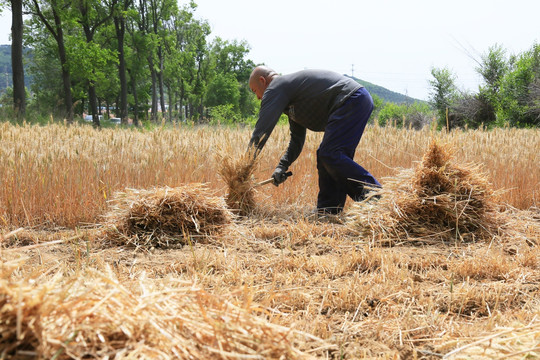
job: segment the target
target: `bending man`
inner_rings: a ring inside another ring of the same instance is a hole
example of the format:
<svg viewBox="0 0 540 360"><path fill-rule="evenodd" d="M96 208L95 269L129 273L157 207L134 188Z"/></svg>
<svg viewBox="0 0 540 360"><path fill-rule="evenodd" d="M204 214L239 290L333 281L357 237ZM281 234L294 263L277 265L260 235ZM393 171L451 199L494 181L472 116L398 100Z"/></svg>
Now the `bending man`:
<svg viewBox="0 0 540 360"><path fill-rule="evenodd" d="M281 76L268 67L258 66L252 72L248 84L259 100L262 100L258 119L249 144L260 152L283 112L288 116L291 136L288 148L280 160L272 176L276 186L285 181L288 168L298 157L302 150L306 135L306 129L319 132L324 131L323 139L317 151L317 166L319 178L319 192L317 200L317 212L336 214L342 211L348 194L355 201L364 200L370 188L381 186L379 182L365 169L353 160L356 148L360 140L373 109L373 101L367 90L354 80L334 72L321 70L305 70Z"/></svg>

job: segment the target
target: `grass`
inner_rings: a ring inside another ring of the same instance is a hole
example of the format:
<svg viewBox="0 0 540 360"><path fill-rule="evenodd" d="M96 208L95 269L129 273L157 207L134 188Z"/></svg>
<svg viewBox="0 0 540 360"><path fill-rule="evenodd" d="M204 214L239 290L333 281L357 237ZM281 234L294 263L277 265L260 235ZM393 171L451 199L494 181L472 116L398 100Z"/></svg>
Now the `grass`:
<svg viewBox="0 0 540 360"><path fill-rule="evenodd" d="M465 241L430 237L408 241L387 241L375 225L364 229L344 218L337 222L322 222L309 217L317 192L315 153L320 135L310 133L303 153L291 170L295 174L279 187L267 185L254 190L255 210L243 217L235 217L221 232L200 235L178 230L179 247L157 242L119 245L108 240L101 227L118 207L129 208L134 201L119 203L113 195L130 188L151 197L163 189L195 189L198 199L227 197L228 187L219 173L222 166L220 151L227 148L232 156L247 147L250 129L213 127L187 128L175 127L144 131L125 129L95 131L88 127L1 125L0 129L0 290L0 358L180 358L252 359L277 358L305 359L410 358L539 358L540 316L540 216L538 212L539 162L540 134L537 130L505 130L440 133L376 127L368 128L357 151L357 161L375 174L392 194L393 182L412 180L403 173L419 165L434 138L452 147L456 164L477 163L497 194L503 221L497 234ZM288 141L287 128L276 128L251 176L258 181L268 179ZM370 214L348 203L347 214Z"/></svg>

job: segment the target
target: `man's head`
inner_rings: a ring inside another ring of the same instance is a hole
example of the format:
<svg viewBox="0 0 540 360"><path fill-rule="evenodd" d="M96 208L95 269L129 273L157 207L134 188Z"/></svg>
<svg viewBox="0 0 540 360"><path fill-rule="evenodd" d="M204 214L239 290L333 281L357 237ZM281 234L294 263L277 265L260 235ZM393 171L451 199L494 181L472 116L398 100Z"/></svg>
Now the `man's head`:
<svg viewBox="0 0 540 360"><path fill-rule="evenodd" d="M249 84L250 88L256 95L259 100L261 100L264 93L266 89L273 79L279 75L272 69L265 66L257 66L252 72L249 80Z"/></svg>

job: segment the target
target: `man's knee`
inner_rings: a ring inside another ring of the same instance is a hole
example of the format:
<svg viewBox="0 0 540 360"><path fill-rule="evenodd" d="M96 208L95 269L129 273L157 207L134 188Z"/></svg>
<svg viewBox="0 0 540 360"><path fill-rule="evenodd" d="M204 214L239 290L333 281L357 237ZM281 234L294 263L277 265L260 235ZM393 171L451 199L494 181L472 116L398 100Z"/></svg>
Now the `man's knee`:
<svg viewBox="0 0 540 360"><path fill-rule="evenodd" d="M333 149L321 147L317 151L317 163L319 167L321 165L326 166L331 165L337 163L342 158L343 154L342 152L337 149Z"/></svg>

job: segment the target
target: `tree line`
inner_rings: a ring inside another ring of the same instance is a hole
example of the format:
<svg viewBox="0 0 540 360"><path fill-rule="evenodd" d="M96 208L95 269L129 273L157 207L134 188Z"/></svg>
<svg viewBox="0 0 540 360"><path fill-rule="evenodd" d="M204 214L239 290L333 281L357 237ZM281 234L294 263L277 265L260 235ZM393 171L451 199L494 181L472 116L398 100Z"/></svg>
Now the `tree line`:
<svg viewBox="0 0 540 360"><path fill-rule="evenodd" d="M519 127L540 127L540 45L535 43L531 48L521 53L509 55L501 45L496 44L489 48L487 52L474 59L477 65L475 69L482 81L476 92L460 90L456 84L457 77L448 67L431 69L432 79L429 80L430 90L428 102L402 103L385 103L374 95L375 107L374 116L380 125L391 124L395 126L419 129L429 124L435 125L440 129L468 128Z"/></svg>
<svg viewBox="0 0 540 360"><path fill-rule="evenodd" d="M440 126L449 128L462 127L476 128L482 126L491 127L495 126L536 127L540 126L540 44L535 44L528 50L516 55L509 55L501 45L496 44L488 49L479 59L475 59L477 66L475 70L481 76L482 82L477 92L473 93L459 91L456 85L456 76L447 68L433 68L431 72L433 78L430 82L431 88L430 101L436 111Z"/></svg>
<svg viewBox="0 0 540 360"><path fill-rule="evenodd" d="M211 30L207 21L195 18L196 3L192 1L180 7L175 0L10 0L13 21L12 28L13 110L18 118L24 117L27 110L61 117L72 123L76 115L87 111L92 117L94 125L99 127L101 108L112 110L125 124L130 117L136 124L144 119L155 120L159 118L171 120L202 119L211 108L236 114L241 117L253 115L256 109L256 100L249 90L248 81L250 73L255 64L247 58L250 48L246 41L226 40L216 37L212 42L208 40ZM32 60L27 67L33 79L30 89L31 97L27 96L24 85L23 46L32 49ZM23 14L27 15L23 23Z"/></svg>

